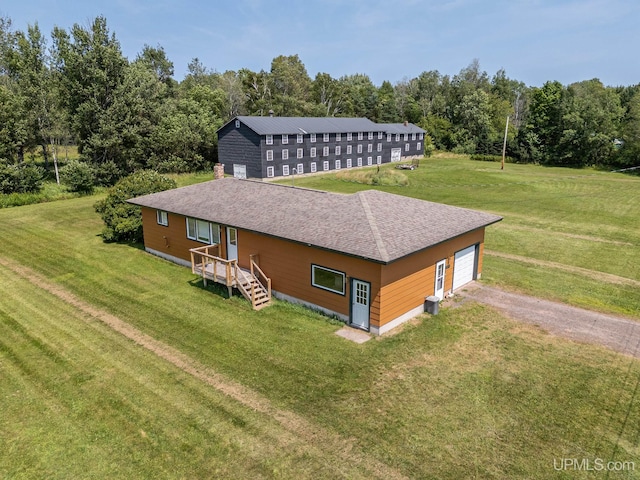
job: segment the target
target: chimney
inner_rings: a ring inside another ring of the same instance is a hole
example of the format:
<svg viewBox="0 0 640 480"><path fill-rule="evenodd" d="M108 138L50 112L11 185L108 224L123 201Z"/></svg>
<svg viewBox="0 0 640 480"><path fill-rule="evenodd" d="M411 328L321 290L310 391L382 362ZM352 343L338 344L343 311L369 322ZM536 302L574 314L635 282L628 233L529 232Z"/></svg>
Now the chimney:
<svg viewBox="0 0 640 480"><path fill-rule="evenodd" d="M272 117L274 116L274 112L273 110L269 110L269 116Z"/></svg>
<svg viewBox="0 0 640 480"><path fill-rule="evenodd" d="M405 120L403 124L404 124L405 127L409 126L408 125L408 121Z"/></svg>

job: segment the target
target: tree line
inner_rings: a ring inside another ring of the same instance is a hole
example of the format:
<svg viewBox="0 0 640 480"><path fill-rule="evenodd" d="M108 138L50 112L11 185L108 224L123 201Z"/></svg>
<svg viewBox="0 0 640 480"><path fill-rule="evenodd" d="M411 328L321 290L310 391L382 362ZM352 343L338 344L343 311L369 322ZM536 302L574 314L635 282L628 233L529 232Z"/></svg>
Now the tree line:
<svg viewBox="0 0 640 480"><path fill-rule="evenodd" d="M82 166L75 166L99 184L110 185L129 173L142 169L152 169L162 172L183 172L208 168L217 161L217 129L236 115L266 115L271 109L277 116L331 116L364 117L383 123L408 121L424 127L428 134L425 145L458 153L500 155L508 117L507 153L513 160L551 165L628 167L640 164L640 85L608 87L595 78L566 86L552 80L539 87L530 87L508 76L502 69L490 77L475 60L452 77L434 70L392 84L387 80L377 87L366 74L358 73L335 78L326 73L318 73L312 80L298 55L274 57L269 71L243 69L221 73L206 67L196 58L189 63L187 76L179 82L174 79L174 67L162 47L145 45L132 62L124 56L116 36L109 31L105 17L97 17L87 26L74 25L69 31L55 27L48 40L35 23L25 31L13 30L10 18L0 18L0 167L19 169L26 155L37 151L43 154L46 169L57 168L60 145L77 144Z"/></svg>

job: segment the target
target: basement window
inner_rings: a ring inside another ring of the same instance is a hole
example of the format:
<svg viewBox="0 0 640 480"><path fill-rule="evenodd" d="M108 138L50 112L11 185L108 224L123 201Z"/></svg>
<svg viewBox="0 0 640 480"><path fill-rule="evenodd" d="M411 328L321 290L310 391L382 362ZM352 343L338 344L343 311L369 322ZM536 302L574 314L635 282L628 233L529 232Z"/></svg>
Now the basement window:
<svg viewBox="0 0 640 480"><path fill-rule="evenodd" d="M158 210L157 211L157 223L160 225L164 226L168 226L168 215L166 211Z"/></svg>
<svg viewBox="0 0 640 480"><path fill-rule="evenodd" d="M316 265L312 265L312 285L318 288L343 295L345 295L346 277L345 273Z"/></svg>

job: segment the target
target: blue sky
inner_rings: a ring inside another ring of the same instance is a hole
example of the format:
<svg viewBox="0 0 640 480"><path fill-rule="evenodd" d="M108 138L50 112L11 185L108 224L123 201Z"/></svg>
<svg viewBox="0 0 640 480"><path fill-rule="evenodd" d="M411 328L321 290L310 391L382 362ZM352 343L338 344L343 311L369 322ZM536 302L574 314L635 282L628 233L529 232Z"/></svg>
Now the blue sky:
<svg viewBox="0 0 640 480"><path fill-rule="evenodd" d="M608 86L640 84L640 63L637 59L637 49L640 44L640 2L633 0L307 0L196 0L180 1L158 0L0 0L0 15L11 18L15 29L26 30L27 25L37 23L47 36L55 25L68 29L74 24L87 25L98 15L105 15L110 32L116 34L125 55L132 60L145 44L163 47L175 67L175 79L182 80L190 60L196 57L208 68L219 72L248 68L255 71L270 69L271 60L276 56L298 54L312 78L321 71L335 77L357 73L368 74L376 86L387 80L394 83L432 69L453 76L476 59L491 77L502 67L508 76L531 86L540 86L547 80L557 80L566 85L578 81L598 78Z"/></svg>

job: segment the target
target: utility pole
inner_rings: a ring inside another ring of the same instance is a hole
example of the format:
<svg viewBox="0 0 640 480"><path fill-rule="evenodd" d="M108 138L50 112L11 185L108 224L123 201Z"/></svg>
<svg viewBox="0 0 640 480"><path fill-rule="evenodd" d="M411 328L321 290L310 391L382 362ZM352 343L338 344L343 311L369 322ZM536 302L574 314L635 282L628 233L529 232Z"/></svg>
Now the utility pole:
<svg viewBox="0 0 640 480"><path fill-rule="evenodd" d="M509 114L506 119L505 133L504 136L503 148L502 155L501 170L504 170L505 159L506 151L507 136L509 123Z"/></svg>

